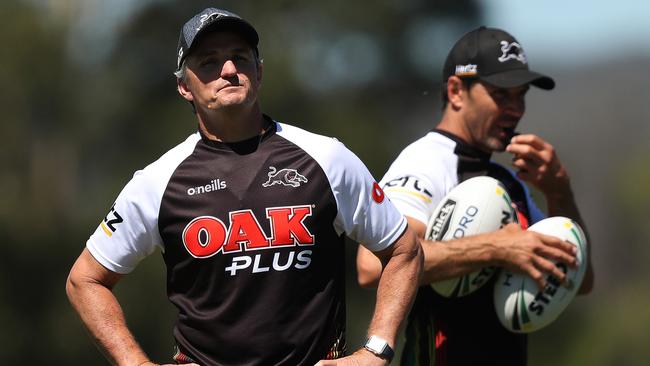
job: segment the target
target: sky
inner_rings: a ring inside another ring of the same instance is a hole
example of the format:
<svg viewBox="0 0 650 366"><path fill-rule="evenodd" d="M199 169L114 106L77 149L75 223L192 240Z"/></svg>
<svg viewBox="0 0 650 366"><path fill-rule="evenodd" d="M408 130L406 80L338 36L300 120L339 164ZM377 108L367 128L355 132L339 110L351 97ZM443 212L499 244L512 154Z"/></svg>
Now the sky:
<svg viewBox="0 0 650 366"><path fill-rule="evenodd" d="M534 1L510 0L484 0L482 4L486 17L486 25L500 27L512 33L522 44L530 59L541 60L538 62L555 62L573 64L600 62L628 56L650 56L650 2L641 0L556 0Z"/></svg>
<svg viewBox="0 0 650 366"><path fill-rule="evenodd" d="M538 59L542 62L552 59L556 62L576 63L600 61L632 54L650 55L650 1L638 0L498 0L481 0L481 4L485 13L485 25L503 28L513 34L522 44L531 58ZM106 40L132 12L152 2L165 0L84 0L78 2L78 22L73 32L85 33L87 37L93 37ZM57 0L28 0L34 3L57 3Z"/></svg>

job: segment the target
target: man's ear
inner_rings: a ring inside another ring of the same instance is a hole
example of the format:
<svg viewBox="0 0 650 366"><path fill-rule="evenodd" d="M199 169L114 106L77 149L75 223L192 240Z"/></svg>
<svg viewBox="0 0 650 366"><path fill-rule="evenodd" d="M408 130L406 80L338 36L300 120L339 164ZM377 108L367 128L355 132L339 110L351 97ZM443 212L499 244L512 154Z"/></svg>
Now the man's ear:
<svg viewBox="0 0 650 366"><path fill-rule="evenodd" d="M193 95L186 82L181 79L182 78L177 78L177 89L180 95L185 99L190 102L193 102L194 98L193 99Z"/></svg>
<svg viewBox="0 0 650 366"><path fill-rule="evenodd" d="M464 91L464 86L462 81L459 77L455 76L450 76L447 81L447 89L448 103L455 109L461 108L465 97Z"/></svg>

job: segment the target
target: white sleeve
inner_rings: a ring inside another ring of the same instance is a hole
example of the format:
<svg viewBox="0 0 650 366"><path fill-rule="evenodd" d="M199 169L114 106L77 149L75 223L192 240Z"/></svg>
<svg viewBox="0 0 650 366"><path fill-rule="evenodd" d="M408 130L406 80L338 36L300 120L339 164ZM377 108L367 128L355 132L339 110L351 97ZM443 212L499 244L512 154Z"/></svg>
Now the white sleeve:
<svg viewBox="0 0 650 366"><path fill-rule="evenodd" d="M381 185L388 196L401 213L417 220L425 224L427 223L431 214L440 200L444 195L440 186L432 183L427 177L416 174L396 173L389 170L382 180Z"/></svg>
<svg viewBox="0 0 650 366"><path fill-rule="evenodd" d="M156 200L147 189L148 186L146 176L139 170L129 183L125 186L106 216L88 240L86 245L93 257L109 270L123 274L131 272L141 260L152 253L156 246L162 246L162 241L157 227L159 206L160 199Z"/></svg>
<svg viewBox="0 0 650 366"><path fill-rule="evenodd" d="M380 184L388 196L402 214L417 220L426 225L435 208L439 202L457 183L457 178L440 158L433 159L430 152L422 154L420 146L408 146L392 164L382 179Z"/></svg>
<svg viewBox="0 0 650 366"><path fill-rule="evenodd" d="M200 138L199 134L195 133L144 169L136 172L133 177L122 190L108 213L88 240L86 246L95 259L108 269L114 272L124 274L131 272L141 260L152 253L157 246L164 250L158 227L158 217L162 196L172 174L178 165L194 150L196 143Z"/></svg>
<svg viewBox="0 0 650 366"><path fill-rule="evenodd" d="M280 135L290 140L308 153L321 167L325 173L335 199L338 211L334 223L334 228L339 235L345 233L353 240L362 244L371 251L378 251L386 248L396 242L403 233L407 225L406 219L386 197L364 164L338 140L310 133L301 129L285 124L280 124Z"/></svg>
<svg viewBox="0 0 650 366"><path fill-rule="evenodd" d="M407 222L403 216L386 196L383 191L362 162L340 143L340 163L335 171L332 171L332 186L338 207L338 214L335 221L335 228L339 231L343 231L352 239L362 244L371 251L378 251L386 248L395 242L402 234L406 228Z"/></svg>

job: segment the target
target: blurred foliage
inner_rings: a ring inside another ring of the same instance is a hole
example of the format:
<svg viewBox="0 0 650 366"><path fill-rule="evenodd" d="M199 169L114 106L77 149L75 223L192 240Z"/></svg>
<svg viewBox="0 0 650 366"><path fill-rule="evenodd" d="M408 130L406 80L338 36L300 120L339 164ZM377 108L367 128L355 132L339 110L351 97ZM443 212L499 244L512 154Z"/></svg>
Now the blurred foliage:
<svg viewBox="0 0 650 366"><path fill-rule="evenodd" d="M439 64L453 41L472 24L481 23L481 8L473 1L378 0L373 2L327 1L149 1L143 3L107 37L92 38L93 22L81 27L78 19L93 10L94 1L3 0L1 7L5 40L0 79L5 88L0 103L3 111L0 183L0 239L3 244L0 283L0 359L7 363L56 364L100 364L104 362L65 298L64 285L67 274L87 239L131 175L197 129L190 107L177 95L173 72L179 28L184 21L205 6L219 6L241 14L255 24L260 34L265 73L261 99L264 110L276 119L340 139L365 162L378 179L402 147L432 127L439 113ZM650 355L641 340L650 322L644 309L650 305L649 293L641 278L648 275L644 260L648 258L648 170L634 167L650 165L647 150L636 155L620 174L632 177L620 183L620 206L612 208L612 215L630 249L637 253L637 280L616 289L616 296L598 297L607 305L580 298L558 322L531 338L531 364L634 364L633 355ZM164 267L158 253L145 261L116 289L130 326L145 349L155 360L169 360L172 344L171 329L175 311L166 300ZM347 253L349 344L351 350L361 345L374 303L373 291L358 289L354 264L355 244L350 242ZM429 45L433 54L412 53L419 30L429 30L441 42ZM613 316L607 309L628 309ZM94 20L99 28L103 14L96 14ZM341 76L336 84L327 79L332 75ZM621 212L634 213L635 220L629 220ZM330 56L334 48L345 52Z"/></svg>

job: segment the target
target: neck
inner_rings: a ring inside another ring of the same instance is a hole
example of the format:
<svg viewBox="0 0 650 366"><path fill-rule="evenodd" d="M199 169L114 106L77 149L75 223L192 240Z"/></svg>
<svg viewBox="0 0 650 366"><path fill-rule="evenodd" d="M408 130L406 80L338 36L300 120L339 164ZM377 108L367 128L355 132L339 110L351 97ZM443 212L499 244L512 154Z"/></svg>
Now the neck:
<svg viewBox="0 0 650 366"><path fill-rule="evenodd" d="M464 141L468 143L470 142L470 136L468 132L464 128L465 124L462 123L461 116L458 112L453 110L448 104L445 110L439 123L436 127L437 129L448 132L456 136Z"/></svg>
<svg viewBox="0 0 650 366"><path fill-rule="evenodd" d="M267 126L258 104L256 102L250 109L244 110L229 110L211 111L208 113L197 111L199 126L203 134L211 140L226 142L235 142L242 141L261 134Z"/></svg>

